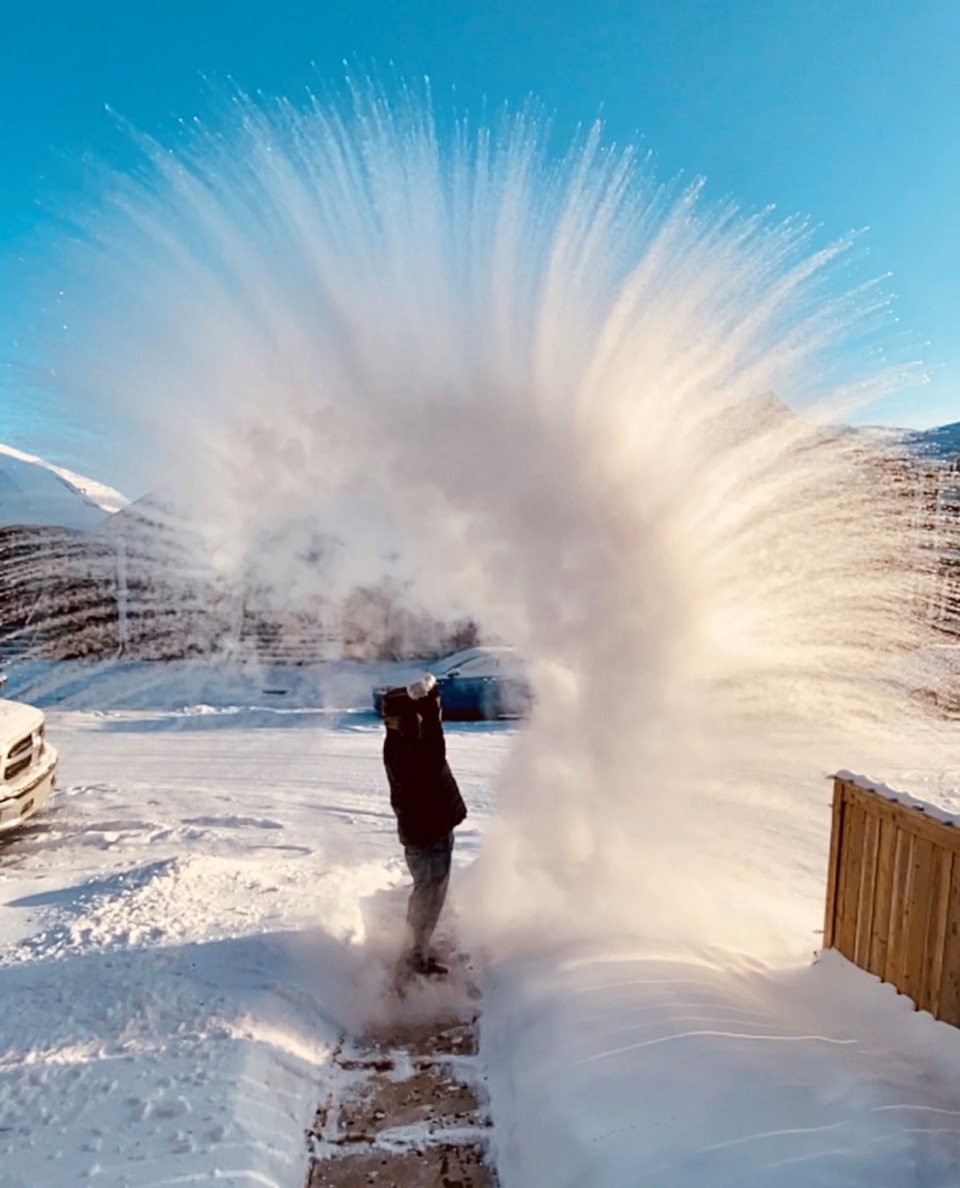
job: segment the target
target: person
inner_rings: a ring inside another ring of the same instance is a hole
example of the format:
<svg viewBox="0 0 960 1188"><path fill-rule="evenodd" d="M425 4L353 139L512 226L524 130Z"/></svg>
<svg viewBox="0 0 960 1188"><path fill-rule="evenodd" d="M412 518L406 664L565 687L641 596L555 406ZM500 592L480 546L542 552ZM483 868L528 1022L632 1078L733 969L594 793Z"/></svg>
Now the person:
<svg viewBox="0 0 960 1188"><path fill-rule="evenodd" d="M384 696L382 712L386 729L383 757L390 790L391 806L397 818L399 836L413 881L407 912L407 940L401 966L415 974L440 977L448 971L430 950L430 942L443 907L449 883L454 841L453 830L466 818L467 810L447 760L439 690L431 673L406 687L389 690Z"/></svg>

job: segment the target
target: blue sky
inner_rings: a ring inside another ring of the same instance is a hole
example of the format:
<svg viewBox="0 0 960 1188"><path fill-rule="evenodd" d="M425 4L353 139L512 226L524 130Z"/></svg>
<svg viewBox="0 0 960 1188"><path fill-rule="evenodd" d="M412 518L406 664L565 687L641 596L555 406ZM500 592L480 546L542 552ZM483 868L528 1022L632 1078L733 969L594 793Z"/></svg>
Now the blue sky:
<svg viewBox="0 0 960 1188"><path fill-rule="evenodd" d="M123 166L131 150L106 107L161 138L173 136L179 119L206 112L212 83L293 96L343 78L345 59L356 68L430 77L436 102L472 111L534 95L554 114L559 142L600 114L613 141L636 141L651 151L659 177L706 175L710 196L732 195L749 210L774 204L781 214L809 214L826 239L865 227L870 272L891 275L901 324L930 369L931 382L918 397L879 409L877 419L918 426L960 420L960 4L955 0L560 0L409 0L313 0L191 0L6 0L0 25L0 262L17 258L42 230L51 210L76 202L84 192L84 160L91 156ZM0 387L0 439L27 449L47 434L21 393ZM3 305L17 309L19 294L8 287Z"/></svg>

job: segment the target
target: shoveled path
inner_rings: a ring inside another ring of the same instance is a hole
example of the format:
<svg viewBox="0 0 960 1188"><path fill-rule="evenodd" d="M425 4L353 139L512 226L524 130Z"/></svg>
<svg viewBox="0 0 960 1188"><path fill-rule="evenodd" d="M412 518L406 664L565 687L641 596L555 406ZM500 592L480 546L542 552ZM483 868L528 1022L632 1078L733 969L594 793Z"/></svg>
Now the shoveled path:
<svg viewBox="0 0 960 1188"><path fill-rule="evenodd" d="M332 1080L333 1090L319 1108L310 1134L311 1162L306 1188L493 1188L498 1181L487 1159L490 1122L476 1068L477 1024L476 1016L397 1025L342 1042L333 1059L338 1073Z"/></svg>

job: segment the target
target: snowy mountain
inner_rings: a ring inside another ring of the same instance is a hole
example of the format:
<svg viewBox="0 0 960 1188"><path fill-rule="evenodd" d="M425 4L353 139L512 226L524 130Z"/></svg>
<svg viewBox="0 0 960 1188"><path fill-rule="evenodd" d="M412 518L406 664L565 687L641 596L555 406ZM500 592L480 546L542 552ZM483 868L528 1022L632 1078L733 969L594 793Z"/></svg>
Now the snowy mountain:
<svg viewBox="0 0 960 1188"><path fill-rule="evenodd" d="M912 451L922 458L941 461L949 461L960 456L960 422L956 422L923 431L906 431L903 440Z"/></svg>
<svg viewBox="0 0 960 1188"><path fill-rule="evenodd" d="M122 494L105 485L0 443L0 527L24 526L65 528L80 531L93 531L100 527L108 516L126 505L128 501Z"/></svg>

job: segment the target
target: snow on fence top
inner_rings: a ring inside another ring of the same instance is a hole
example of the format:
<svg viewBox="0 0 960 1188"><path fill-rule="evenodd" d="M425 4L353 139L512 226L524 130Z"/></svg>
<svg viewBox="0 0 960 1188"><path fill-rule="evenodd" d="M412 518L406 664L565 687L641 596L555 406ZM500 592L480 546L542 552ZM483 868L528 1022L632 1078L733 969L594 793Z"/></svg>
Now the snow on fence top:
<svg viewBox="0 0 960 1188"><path fill-rule="evenodd" d="M831 778L852 784L861 790L877 794L886 800L923 813L928 817L948 826L960 827L960 815L950 813L943 809L915 797L908 793L895 790L884 783L873 781L867 777L843 769L836 772Z"/></svg>

